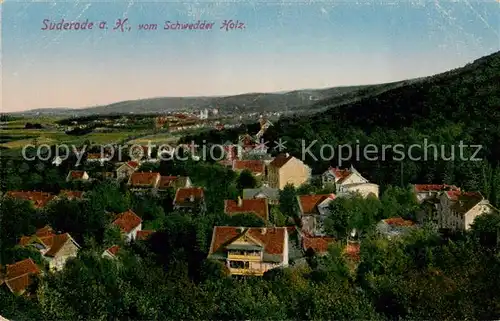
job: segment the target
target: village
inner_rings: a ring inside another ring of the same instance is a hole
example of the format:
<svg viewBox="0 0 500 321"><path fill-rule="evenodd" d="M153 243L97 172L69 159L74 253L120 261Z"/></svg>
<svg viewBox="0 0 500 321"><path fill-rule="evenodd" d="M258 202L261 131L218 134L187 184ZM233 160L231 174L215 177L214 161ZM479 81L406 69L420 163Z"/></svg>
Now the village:
<svg viewBox="0 0 500 321"><path fill-rule="evenodd" d="M219 164L241 175L250 175L260 183L254 188L245 188L236 199L220 199L224 204L224 213L231 217L242 215L253 215L264 222L264 226L213 226L208 258L222 262L231 276L262 276L270 270L303 264L307 255L328 255L329 245L336 243L343 244L344 255L354 264L359 260L359 253L362 242L358 231L354 228L343 241L325 231L324 225L330 214L331 206L340 199L356 197L367 199L379 199L379 185L368 180L352 166L348 168L331 167L318 177L325 192L296 195L296 216L288 218L283 226L277 226L271 217L274 208L279 207L281 195L288 187L299 188L313 180L310 168L299 159L284 152L274 157L268 154L266 147L258 143L260 137L272 123L264 119L261 123L261 129L255 136L241 135L238 144L225 145L224 159ZM467 231L477 217L487 213L499 212L477 191L463 192L460 187L442 184L424 185L415 183L412 187L413 196L422 209L412 221L401 217L387 217L377 223L377 232L388 239L393 239L429 223L440 231ZM173 192L173 210L199 216L207 211L205 186L194 186L191 177L174 175L164 176L158 172L142 170L143 165L153 162L152 153L148 146L143 146L144 152L136 159L114 164L114 171L102 172L99 177L94 177L85 170L73 169L67 173L66 182L88 182L103 179L124 183L132 194L160 196ZM18 246L33 247L39 251L46 263L47 271L59 271L63 269L67 261L77 256L81 247L67 231L55 231L51 226L47 225L40 228L32 235L21 236ZM28 258L1 268L1 283L8 287L12 293L23 294L29 287L34 276L48 272ZM123 212L115 214L109 224L121 232L125 243L146 241L157 231L143 228L145 221L132 210ZM7 191L3 197L30 201L35 208L41 209L60 199L84 200L87 192L76 190L61 190L58 195L39 191ZM101 257L119 260L120 245L116 244L104 250ZM98 154L88 154L87 162L100 162Z"/></svg>

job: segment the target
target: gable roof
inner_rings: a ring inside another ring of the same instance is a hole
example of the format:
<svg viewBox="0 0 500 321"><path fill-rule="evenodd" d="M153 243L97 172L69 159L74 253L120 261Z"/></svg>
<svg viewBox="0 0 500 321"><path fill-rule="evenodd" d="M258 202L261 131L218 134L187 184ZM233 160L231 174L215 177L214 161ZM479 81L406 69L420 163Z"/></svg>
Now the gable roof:
<svg viewBox="0 0 500 321"><path fill-rule="evenodd" d="M342 183L342 181L346 180L352 173L353 172L349 169L341 169L337 167L333 168L334 167L330 167L327 171L327 173L329 173L333 175L337 181L337 183Z"/></svg>
<svg viewBox="0 0 500 321"><path fill-rule="evenodd" d="M70 240L76 245L78 246L68 233L63 233L65 234L53 235L52 237L50 249L44 254L45 256L54 257L62 248L67 241Z"/></svg>
<svg viewBox="0 0 500 321"><path fill-rule="evenodd" d="M317 208L321 203L327 199L332 199L332 200L336 198L335 194L319 194L317 195L301 195L297 196L298 201L301 214L304 215L317 214L319 213Z"/></svg>
<svg viewBox="0 0 500 321"><path fill-rule="evenodd" d="M19 243L20 246L24 246L30 243L31 240L35 237L41 238L51 236L55 234L53 229L49 226L48 225L35 231L35 234L31 236L22 236Z"/></svg>
<svg viewBox="0 0 500 321"><path fill-rule="evenodd" d="M302 244L304 251L306 251L311 248L314 252L319 253L324 253L328 251L328 246L333 243L336 239L329 237L314 237L303 235L302 238Z"/></svg>
<svg viewBox="0 0 500 321"><path fill-rule="evenodd" d="M65 197L71 200L74 199L82 199L83 197L83 191L62 190L61 190L59 194L60 197Z"/></svg>
<svg viewBox="0 0 500 321"><path fill-rule="evenodd" d="M114 225L120 228L123 232L128 233L129 233L140 224L142 223L142 219L138 216L131 210L129 209L128 211L118 214L117 218L111 223Z"/></svg>
<svg viewBox="0 0 500 321"><path fill-rule="evenodd" d="M174 186L177 180L179 180L180 177L176 176L161 176L158 186L159 189L165 189Z"/></svg>
<svg viewBox="0 0 500 321"><path fill-rule="evenodd" d="M415 224L416 223L410 220L406 220L400 217L394 217L392 218L383 219L382 222L392 227L401 227L414 226Z"/></svg>
<svg viewBox="0 0 500 321"><path fill-rule="evenodd" d="M55 198L55 195L52 194L47 192L29 191L8 191L6 194L7 197L31 201L33 204L35 208L41 208L48 204L51 200Z"/></svg>
<svg viewBox="0 0 500 321"><path fill-rule="evenodd" d="M287 162L293 158L293 156L284 154L280 154L272 161L271 161L269 165L273 167L280 168L286 164Z"/></svg>
<svg viewBox="0 0 500 321"><path fill-rule="evenodd" d="M459 188L453 185L441 184L416 184L415 183L414 188L416 192L435 192L453 190L460 190Z"/></svg>
<svg viewBox="0 0 500 321"><path fill-rule="evenodd" d="M189 188L181 188L177 189L176 194L174 200L174 205L183 206L191 206L196 204L204 199L204 189L200 187L193 187Z"/></svg>
<svg viewBox="0 0 500 321"><path fill-rule="evenodd" d="M128 165L130 167L134 169L137 169L139 167L139 163L136 161L130 161L125 164Z"/></svg>
<svg viewBox="0 0 500 321"><path fill-rule="evenodd" d="M452 210L456 212L461 214L465 214L475 206L485 199L480 192L465 192L458 190L452 190L446 192L446 196L450 199L453 204L451 206Z"/></svg>
<svg viewBox="0 0 500 321"><path fill-rule="evenodd" d="M69 178L74 179L83 179L86 173L86 171L78 170L71 170L69 173Z"/></svg>
<svg viewBox="0 0 500 321"><path fill-rule="evenodd" d="M9 288L13 293L20 293L25 291L27 287L31 284L31 280L30 276L38 274L41 272L38 267L31 258L28 258L11 265L7 265L6 271L5 282Z"/></svg>
<svg viewBox="0 0 500 321"><path fill-rule="evenodd" d="M287 227L261 228L245 228L225 226L215 226L214 229L210 248L209 255L219 252L225 252L225 248L233 242L244 235L256 240L262 244L264 248L264 254L281 258L284 254L287 231Z"/></svg>
<svg viewBox="0 0 500 321"><path fill-rule="evenodd" d="M137 231L136 238L136 240L144 240L148 239L151 235L155 233L155 231L153 230L140 230L142 231Z"/></svg>
<svg viewBox="0 0 500 321"><path fill-rule="evenodd" d="M115 245L111 247L105 250L107 251L104 252L107 252L113 256L115 256L117 254L120 249L121 248L117 245Z"/></svg>
<svg viewBox="0 0 500 321"><path fill-rule="evenodd" d="M151 187L156 187L157 182L160 180L161 176L158 172L133 172L130 177L128 184L132 186L137 186L144 187L148 186Z"/></svg>
<svg viewBox="0 0 500 321"><path fill-rule="evenodd" d="M225 200L224 212L229 215L233 214L248 213L254 213L265 221L269 221L269 212L267 199L262 198L260 199L245 199L241 200L241 207L236 201L232 200Z"/></svg>
<svg viewBox="0 0 500 321"><path fill-rule="evenodd" d="M253 173L256 174L263 174L265 170L265 165L263 161L261 160L234 160L233 163L233 167L232 165L233 170L248 170Z"/></svg>

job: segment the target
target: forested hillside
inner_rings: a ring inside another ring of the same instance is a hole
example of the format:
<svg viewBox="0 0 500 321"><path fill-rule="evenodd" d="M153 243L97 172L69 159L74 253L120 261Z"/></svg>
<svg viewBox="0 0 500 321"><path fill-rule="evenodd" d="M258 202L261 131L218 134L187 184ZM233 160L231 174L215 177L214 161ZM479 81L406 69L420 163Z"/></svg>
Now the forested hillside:
<svg viewBox="0 0 500 321"><path fill-rule="evenodd" d="M295 117L282 119L267 131L264 138L272 148L273 142L280 138L286 142L287 152L302 158L303 150L316 140L310 152L319 159L321 145L327 144L337 147L343 144L352 146L353 152L358 142L361 150L368 144L377 145L380 157L375 161L353 155L350 160L344 160L342 166L354 165L371 180L382 185L398 185L410 183L454 183L470 190L480 190L496 204L500 203L500 169L498 165L500 159L500 51L477 60L465 67L427 78L352 103L334 107L309 117ZM247 128L221 132L214 131L195 137L186 137L185 141L195 140L200 143L204 140L215 143L222 143L228 140L235 141L239 132L257 133L258 124ZM421 157L421 161L410 160L407 153L403 161L394 161L391 149L386 151L384 160L381 156L382 145L404 144L406 151L413 143L423 147L414 148L411 153L414 160ZM315 159L306 153L305 161L312 167L315 173L320 173L330 165L338 165L338 154L331 161ZM477 148L464 148L464 157L460 157L459 145L462 140L464 145L482 145L475 158L484 158L484 161L462 161L471 158ZM433 158L434 150L430 150L425 161L424 143L427 139L427 145L436 144L438 157ZM335 100L318 102L323 106L334 105ZM454 154L454 160L448 160ZM370 159L375 158L372 152Z"/></svg>

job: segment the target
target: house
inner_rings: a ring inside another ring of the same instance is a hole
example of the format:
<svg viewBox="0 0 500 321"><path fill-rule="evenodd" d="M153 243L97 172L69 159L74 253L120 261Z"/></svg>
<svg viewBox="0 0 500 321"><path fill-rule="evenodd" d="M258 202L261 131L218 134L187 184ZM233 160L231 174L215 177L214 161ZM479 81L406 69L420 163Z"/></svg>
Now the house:
<svg viewBox="0 0 500 321"><path fill-rule="evenodd" d="M261 218L265 222L269 222L269 208L268 204L267 199L263 198L257 199L242 199L238 196L238 201L230 200L224 200L224 212L231 216L239 214L248 213L252 213Z"/></svg>
<svg viewBox="0 0 500 321"><path fill-rule="evenodd" d="M379 196L379 185L370 183L366 178L364 178L352 165L350 169L342 169L330 167L327 171L322 174L322 181L324 185L329 184L335 184L337 196L342 197L358 193L363 197L374 196L378 198Z"/></svg>
<svg viewBox="0 0 500 321"><path fill-rule="evenodd" d="M317 255L321 256L327 254L329 245L333 243L336 239L329 237L315 237L307 235L302 235L302 247L304 252L306 253L309 251L311 251Z"/></svg>
<svg viewBox="0 0 500 321"><path fill-rule="evenodd" d="M112 225L117 226L125 236L125 240L128 242L132 240L136 239L137 233L139 231L142 229L142 219L138 216L130 209L128 211L118 214L116 219L112 223Z"/></svg>
<svg viewBox="0 0 500 321"><path fill-rule="evenodd" d="M66 178L66 182L75 181L85 181L89 180L89 176L87 172L86 171L76 170L71 170L68 174Z"/></svg>
<svg viewBox="0 0 500 321"><path fill-rule="evenodd" d="M57 271L63 269L68 259L76 257L80 247L72 237L67 233L61 234L57 234L48 226L36 231L35 234L30 237L25 236L21 237L20 244L22 246L32 246L38 249L43 258L47 261L51 270Z"/></svg>
<svg viewBox="0 0 500 321"><path fill-rule="evenodd" d="M111 160L112 156L111 154L106 153L102 155L100 154L102 153L88 153L86 158L86 162L89 163L99 163L103 164L103 163L108 161Z"/></svg>
<svg viewBox="0 0 500 321"><path fill-rule="evenodd" d="M425 201L438 198L443 192L448 191L458 191L461 189L453 185L439 184L414 184L413 187L414 192L419 203L423 203Z"/></svg>
<svg viewBox="0 0 500 321"><path fill-rule="evenodd" d="M3 281L12 293L19 295L24 294L29 287L33 282L35 277L36 277L42 273L40 269L31 258L29 258L6 266L6 272ZM2 283L0 279L0 281L0 286Z"/></svg>
<svg viewBox="0 0 500 321"><path fill-rule="evenodd" d="M157 189L163 191L170 189L168 188L172 188L176 190L179 188L188 188L192 186L192 183L189 177L181 176L161 176Z"/></svg>
<svg viewBox="0 0 500 321"><path fill-rule="evenodd" d="M59 193L58 198L66 198L70 200L82 200L83 198L84 192L82 191L65 190L61 190Z"/></svg>
<svg viewBox="0 0 500 321"><path fill-rule="evenodd" d="M131 161L124 163L117 168L116 171L116 176L117 180L122 180L127 179L138 169L140 165L138 162L134 161Z"/></svg>
<svg viewBox="0 0 500 321"><path fill-rule="evenodd" d="M141 231L137 231L136 236L136 240L142 241L146 240L150 238L153 233L154 235L155 231L153 230L139 230Z"/></svg>
<svg viewBox="0 0 500 321"><path fill-rule="evenodd" d="M234 172L235 171L240 172L246 170L250 171L253 175L258 176L264 176L265 172L265 165L263 161L261 160L233 160L232 168Z"/></svg>
<svg viewBox="0 0 500 321"><path fill-rule="evenodd" d="M45 207L47 204L55 198L55 195L46 192L32 191L8 191L4 196L17 199L30 201L33 205L37 209Z"/></svg>
<svg viewBox="0 0 500 321"><path fill-rule="evenodd" d="M133 172L130 176L127 184L132 191L139 191L152 190L152 191L156 190L160 181L161 177L160 173L154 172Z"/></svg>
<svg viewBox="0 0 500 321"><path fill-rule="evenodd" d="M406 220L399 217L391 218L382 220L378 223L376 228L377 232L385 236L390 239L396 237L403 235L409 232L413 229L417 227L416 223L410 220Z"/></svg>
<svg viewBox="0 0 500 321"><path fill-rule="evenodd" d="M302 230L305 233L311 236L324 236L323 223L329 212L329 207L331 203L337 197L333 194L321 194L319 195L303 195L297 196L299 211L299 216L301 220Z"/></svg>
<svg viewBox="0 0 500 321"><path fill-rule="evenodd" d="M477 192L464 192L460 190L450 190L443 193L440 197L440 201L438 208L437 222L440 229L461 230L469 230L475 218L483 214L489 213L500 212L492 206L488 200L484 199L481 193Z"/></svg>
<svg viewBox="0 0 500 321"><path fill-rule="evenodd" d="M270 187L282 190L287 184L291 184L296 187L297 187L309 181L311 174L311 169L300 160L288 154L280 154L268 165L268 182Z"/></svg>
<svg viewBox="0 0 500 321"><path fill-rule="evenodd" d="M181 188L177 189L174 200L173 204L174 206L174 210L185 210L189 212L194 212L192 211L201 212L206 212L206 207L205 200L204 189L199 187L191 187L189 188Z"/></svg>
<svg viewBox="0 0 500 321"><path fill-rule="evenodd" d="M112 259L116 258L116 256L120 248L118 245L115 245L107 249L102 253L102 257L104 258L108 258Z"/></svg>
<svg viewBox="0 0 500 321"><path fill-rule="evenodd" d="M249 275L262 276L265 272L275 268L283 267L287 267L289 263L288 233L286 227L264 228L253 228L222 226L214 227L208 258L212 259L219 260L225 263L231 275Z"/></svg>
<svg viewBox="0 0 500 321"><path fill-rule="evenodd" d="M242 195L244 200L245 199L263 199L261 198L267 199L269 204L279 204L279 189L275 188L271 188L267 186L264 186L260 188L250 189L244 189Z"/></svg>

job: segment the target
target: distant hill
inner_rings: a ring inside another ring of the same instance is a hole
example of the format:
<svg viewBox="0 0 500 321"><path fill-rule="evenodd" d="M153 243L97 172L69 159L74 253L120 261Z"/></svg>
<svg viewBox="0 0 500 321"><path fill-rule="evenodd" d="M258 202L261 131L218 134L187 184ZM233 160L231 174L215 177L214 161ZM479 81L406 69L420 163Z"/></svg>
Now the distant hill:
<svg viewBox="0 0 500 321"><path fill-rule="evenodd" d="M218 107L223 114L229 114L243 112L283 112L304 113L315 112L324 107L319 102L327 99L339 103L343 103L403 85L405 81L391 83L372 85L337 87L321 89L308 89L277 93L249 93L231 96L215 97L166 97L124 101L101 106L77 109L44 108L16 113L22 115L51 115L76 116L114 114L140 114L161 113L186 110L195 110Z"/></svg>

